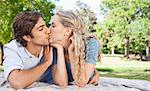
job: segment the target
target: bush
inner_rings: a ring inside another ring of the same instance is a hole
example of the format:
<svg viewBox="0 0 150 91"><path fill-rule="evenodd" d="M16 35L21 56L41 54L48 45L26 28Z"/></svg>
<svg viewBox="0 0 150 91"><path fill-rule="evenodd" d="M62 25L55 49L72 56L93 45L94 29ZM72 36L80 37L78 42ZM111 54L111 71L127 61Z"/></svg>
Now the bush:
<svg viewBox="0 0 150 91"><path fill-rule="evenodd" d="M113 69L107 68L97 68L98 71L105 72L113 72Z"/></svg>

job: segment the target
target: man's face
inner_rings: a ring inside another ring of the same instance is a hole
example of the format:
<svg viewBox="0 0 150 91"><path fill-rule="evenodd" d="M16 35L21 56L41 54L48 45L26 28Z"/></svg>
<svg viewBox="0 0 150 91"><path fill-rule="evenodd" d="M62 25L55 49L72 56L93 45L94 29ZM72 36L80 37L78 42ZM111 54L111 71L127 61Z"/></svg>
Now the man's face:
<svg viewBox="0 0 150 91"><path fill-rule="evenodd" d="M49 40L49 36L50 32L45 23L45 22L41 16L38 20L38 22L37 22L32 30L33 39L32 37L30 42L34 44L35 45L41 45L39 46L44 45L49 45L49 41L47 40Z"/></svg>
<svg viewBox="0 0 150 91"><path fill-rule="evenodd" d="M65 32L68 30L61 24L60 19L58 15L54 15L51 20L51 26L49 27L50 33L50 41L49 39L50 43L57 42L59 42L63 40L64 40L65 34Z"/></svg>

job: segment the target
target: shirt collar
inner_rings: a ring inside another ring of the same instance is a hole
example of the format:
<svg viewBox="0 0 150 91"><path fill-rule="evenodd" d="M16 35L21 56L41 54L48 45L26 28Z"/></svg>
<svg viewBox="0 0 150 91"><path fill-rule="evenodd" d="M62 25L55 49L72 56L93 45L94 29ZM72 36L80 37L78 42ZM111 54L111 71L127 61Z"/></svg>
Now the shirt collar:
<svg viewBox="0 0 150 91"><path fill-rule="evenodd" d="M26 53L28 54L30 58L36 58L34 57L39 58L41 58L43 55L43 46L42 48L38 57L37 57L29 52L26 48L24 48Z"/></svg>

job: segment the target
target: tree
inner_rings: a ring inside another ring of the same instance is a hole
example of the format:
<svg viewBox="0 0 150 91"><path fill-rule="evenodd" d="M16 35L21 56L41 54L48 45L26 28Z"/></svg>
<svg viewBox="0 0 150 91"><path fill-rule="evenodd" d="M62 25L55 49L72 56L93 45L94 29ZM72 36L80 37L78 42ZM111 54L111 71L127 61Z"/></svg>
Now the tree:
<svg viewBox="0 0 150 91"><path fill-rule="evenodd" d="M78 14L82 19L84 23L87 27L86 26L86 30L89 30L89 32L95 32L96 30L95 31L94 26L96 23L97 18L96 20L96 14L94 12L90 10L90 6L87 5L87 4L80 2L82 1L77 1L76 3L77 9L76 7L76 11Z"/></svg>
<svg viewBox="0 0 150 91"><path fill-rule="evenodd" d="M19 12L24 11L37 11L41 12L44 16L44 18L47 24L48 24L49 20L50 20L52 15L53 15L53 12L52 12L55 7L55 4L54 4L48 0L0 0L0 17L1 15L0 22L0 42L2 42L4 44L11 40L12 38L12 25L14 18Z"/></svg>
<svg viewBox="0 0 150 91"><path fill-rule="evenodd" d="M107 14L105 18L104 22L101 27L103 34L108 33L109 33L109 37L107 38L108 42L107 45L112 48L117 47L117 48L125 46L123 47L126 47L123 49L129 49L130 46L130 52L131 51L133 51L135 53L140 53L143 48L146 49L146 46L148 50L149 46L150 36L149 38L150 33L149 29L150 15L150 1L148 0L102 0L101 9L102 12L107 12L104 14ZM129 50L126 50L126 56L128 56L128 52ZM126 43L124 42L126 39ZM130 45L128 44L129 42L130 44ZM148 45L145 45L146 44Z"/></svg>

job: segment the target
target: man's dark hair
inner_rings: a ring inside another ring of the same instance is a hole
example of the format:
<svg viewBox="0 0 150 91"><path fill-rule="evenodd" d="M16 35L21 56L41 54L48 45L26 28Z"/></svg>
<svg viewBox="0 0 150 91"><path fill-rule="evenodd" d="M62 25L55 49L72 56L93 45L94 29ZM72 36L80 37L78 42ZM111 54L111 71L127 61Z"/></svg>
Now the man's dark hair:
<svg viewBox="0 0 150 91"><path fill-rule="evenodd" d="M42 14L38 13L40 12L24 11L26 12L22 12L17 15L14 21L13 25L14 39L18 40L16 41L22 44L22 46L26 47L27 45L27 40L26 42L23 38L24 35L29 35L33 38L34 37L31 32L33 28L38 21L39 18L42 17Z"/></svg>

